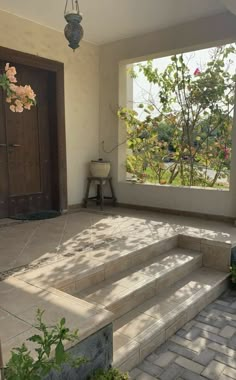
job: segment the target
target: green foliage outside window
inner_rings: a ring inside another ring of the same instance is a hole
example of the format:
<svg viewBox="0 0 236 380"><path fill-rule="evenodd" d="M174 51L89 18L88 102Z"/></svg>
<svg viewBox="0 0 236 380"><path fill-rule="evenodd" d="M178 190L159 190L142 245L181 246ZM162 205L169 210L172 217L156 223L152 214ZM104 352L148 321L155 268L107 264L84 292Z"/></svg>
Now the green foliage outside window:
<svg viewBox="0 0 236 380"><path fill-rule="evenodd" d="M236 76L230 69L232 63L231 58L236 52L235 45L227 45L213 49L209 60L203 69L196 68L193 74L183 54L172 56L171 61L163 71L158 70L151 61L136 65L129 73L135 79L141 73L150 84L158 89L156 99L150 93L148 99L138 105L146 117L141 119L137 111L124 107L119 109L118 114L119 118L125 122L127 129L127 146L128 152L126 168L127 172L135 176L139 182L151 182L187 186L218 187L221 179L227 177L230 169L232 142L233 113L235 96L235 82Z"/></svg>

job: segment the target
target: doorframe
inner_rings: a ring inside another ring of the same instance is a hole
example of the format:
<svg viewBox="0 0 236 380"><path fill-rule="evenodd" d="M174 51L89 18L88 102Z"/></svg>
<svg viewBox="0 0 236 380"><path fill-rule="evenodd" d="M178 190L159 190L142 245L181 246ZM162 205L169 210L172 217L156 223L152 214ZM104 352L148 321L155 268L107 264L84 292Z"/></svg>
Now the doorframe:
<svg viewBox="0 0 236 380"><path fill-rule="evenodd" d="M55 151L57 155L54 168L57 172L58 192L57 196L58 200L55 208L62 212L66 212L68 208L67 179L66 147L65 115L65 105L64 82L64 63L52 60L26 53L3 47L0 47L0 60L3 61L15 64L20 64L31 67L48 71L55 74L56 90L55 96L56 98L56 120L53 124L57 138L57 148Z"/></svg>

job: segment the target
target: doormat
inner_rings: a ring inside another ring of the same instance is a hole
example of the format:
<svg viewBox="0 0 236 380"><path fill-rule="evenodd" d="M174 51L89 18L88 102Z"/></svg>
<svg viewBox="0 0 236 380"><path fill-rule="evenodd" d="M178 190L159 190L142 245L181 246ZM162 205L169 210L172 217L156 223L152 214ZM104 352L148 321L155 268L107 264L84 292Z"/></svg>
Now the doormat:
<svg viewBox="0 0 236 380"><path fill-rule="evenodd" d="M48 219L55 218L61 215L62 214L58 211L52 210L41 210L43 211L29 213L25 214L16 214L16 215L11 217L11 219L18 220L27 220L31 221L38 220L43 220Z"/></svg>

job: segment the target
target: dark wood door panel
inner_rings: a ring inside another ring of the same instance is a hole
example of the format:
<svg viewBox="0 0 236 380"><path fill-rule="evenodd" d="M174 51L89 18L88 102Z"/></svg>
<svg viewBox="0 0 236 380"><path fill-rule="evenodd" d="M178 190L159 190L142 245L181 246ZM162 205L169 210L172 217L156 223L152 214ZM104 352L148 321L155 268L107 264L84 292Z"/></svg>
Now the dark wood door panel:
<svg viewBox="0 0 236 380"><path fill-rule="evenodd" d="M0 218L4 218L8 216L8 195L9 191L8 184L8 172L7 151L7 146L6 135L5 122L3 102L4 101L3 94L2 90L0 90Z"/></svg>
<svg viewBox="0 0 236 380"><path fill-rule="evenodd" d="M33 109L31 115L23 114L17 114L13 113L9 110L6 111L7 132L8 150L9 180L9 196L35 193L41 191L41 181L40 166L39 147L37 117L37 113Z"/></svg>
<svg viewBox="0 0 236 380"><path fill-rule="evenodd" d="M5 135L5 141L0 133L1 139L6 145L0 154L0 170L4 172L4 167L8 178L4 179L0 189L1 194L5 193L5 199L8 199L7 210L10 216L21 213L33 212L52 208L51 191L51 158L49 116L49 107L48 72L28 67L21 65L17 65L17 74L18 84L30 84L37 95L37 107L32 107L30 111L26 110L22 113L14 113L9 110L9 106L2 98L2 102L5 115L5 121L0 119L2 134ZM0 209L3 210L3 207L0 202ZM0 217L2 217L3 211L0 212Z"/></svg>

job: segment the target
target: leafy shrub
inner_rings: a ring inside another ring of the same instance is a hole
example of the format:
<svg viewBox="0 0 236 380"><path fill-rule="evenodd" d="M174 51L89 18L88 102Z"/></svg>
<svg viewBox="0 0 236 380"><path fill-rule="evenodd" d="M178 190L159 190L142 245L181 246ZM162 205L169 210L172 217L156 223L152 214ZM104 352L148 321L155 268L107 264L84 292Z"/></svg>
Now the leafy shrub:
<svg viewBox="0 0 236 380"><path fill-rule="evenodd" d="M124 373L122 373L118 370L114 368L112 368L106 371L100 370L95 373L90 380L129 380L129 378L128 374Z"/></svg>
<svg viewBox="0 0 236 380"><path fill-rule="evenodd" d="M43 322L43 316L44 312L38 309L36 316L37 323L34 327L40 332L32 336L27 340L36 344L35 355L32 355L31 352L23 342L21 347L12 349L11 357L6 366L4 373L4 380L42 380L53 370L60 372L63 364L67 364L74 368L78 368L88 361L84 358L73 358L69 353L65 351L64 344L65 341L69 341L73 342L78 341L78 330L71 331L66 326L66 321L63 317L57 325L49 327ZM127 374L122 374L116 369L112 368L106 371L100 370L95 373L90 380L128 380L129 378Z"/></svg>
<svg viewBox="0 0 236 380"><path fill-rule="evenodd" d="M78 340L78 330L71 331L65 326L66 321L63 317L57 325L50 327L46 326L42 319L44 312L37 309L37 316L36 314L37 324L35 327L41 333L32 336L27 340L36 344L35 355L32 355L30 351L25 344L18 348L14 348L11 353L11 357L6 366L5 373L5 380L41 380L52 370L60 371L63 364L66 363L73 367L78 367L87 361L83 358L74 359L64 350L64 342L69 341L73 342Z"/></svg>

